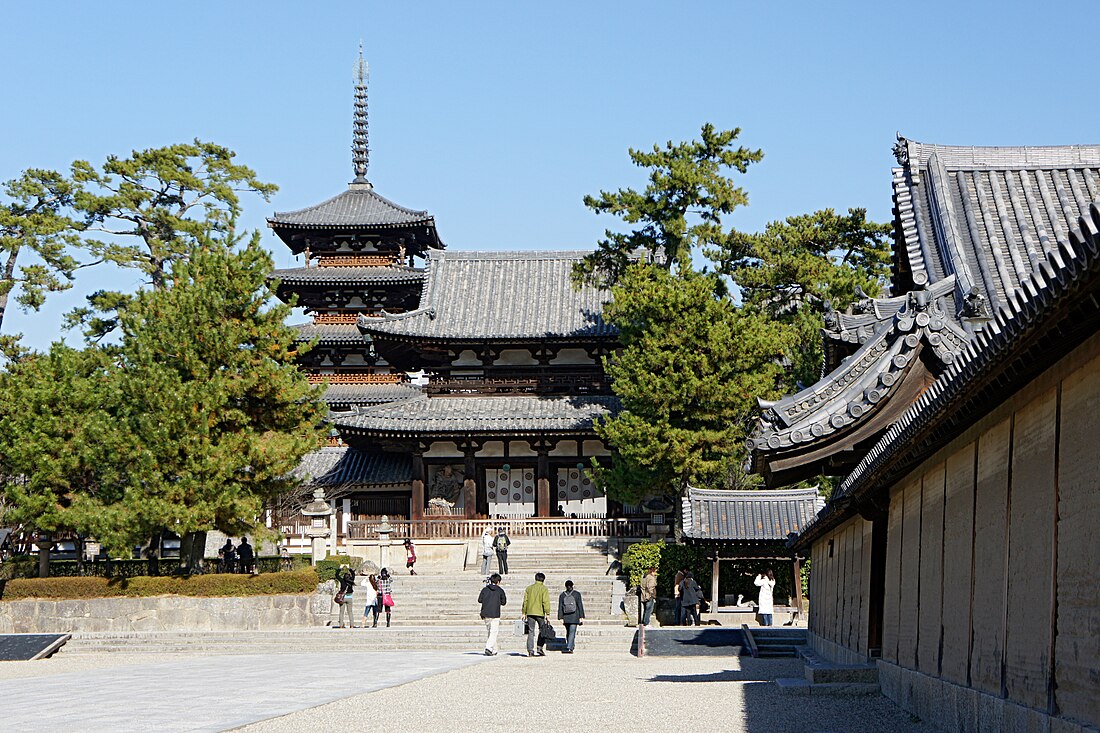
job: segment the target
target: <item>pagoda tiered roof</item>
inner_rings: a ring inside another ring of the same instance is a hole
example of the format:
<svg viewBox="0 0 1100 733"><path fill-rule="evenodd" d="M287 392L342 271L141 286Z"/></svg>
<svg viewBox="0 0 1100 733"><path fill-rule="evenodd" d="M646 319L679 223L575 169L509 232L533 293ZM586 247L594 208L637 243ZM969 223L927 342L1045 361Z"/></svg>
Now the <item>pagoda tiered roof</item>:
<svg viewBox="0 0 1100 733"><path fill-rule="evenodd" d="M412 474L411 458L407 453L373 452L340 446L336 447L324 447L306 454L293 474L303 481L303 486L308 488L318 486L330 489L409 484Z"/></svg>
<svg viewBox="0 0 1100 733"><path fill-rule="evenodd" d="M355 345L365 347L363 338L355 324L314 323L295 324L292 326L298 331L297 342L308 342L317 337L319 345Z"/></svg>
<svg viewBox="0 0 1100 733"><path fill-rule="evenodd" d="M374 405L405 400L416 397L422 394L421 387L405 382L395 383L373 383L363 384L343 383L329 384L326 388L323 399L331 407L342 407L360 405Z"/></svg>
<svg viewBox="0 0 1100 733"><path fill-rule="evenodd" d="M427 276L419 308L402 314L385 314L380 317L360 316L358 325L363 334L376 338L410 341L483 342L489 340L516 342L550 340L590 341L617 338L618 330L602 317L603 308L611 292L588 285L575 288L572 277L573 267L588 253L568 251L464 252L433 250L428 253Z"/></svg>
<svg viewBox="0 0 1100 733"><path fill-rule="evenodd" d="M549 434L575 435L592 432L596 421L618 413L620 406L618 398L609 396L554 397L525 395L521 396L421 396L399 402L363 409L354 414L336 418L336 425L344 435L381 435L395 437L494 435L512 435L523 436Z"/></svg>
<svg viewBox="0 0 1100 733"><path fill-rule="evenodd" d="M819 383L775 403L762 403L764 414L749 439L754 465L773 486L788 483L822 473L838 474L852 469L862 454L959 356L981 331L998 329L997 315L1034 296L1034 279L1062 265L1071 229L1092 200L1100 197L1100 146L1028 147L961 147L924 144L901 139L894 150L902 166L894 170L895 246L891 297L861 299L848 313L827 313L824 331L827 374Z"/></svg>
<svg viewBox="0 0 1100 733"><path fill-rule="evenodd" d="M389 265L385 266L345 267L341 266L319 266L279 269L273 272L272 277L279 280L285 286L318 286L372 284L421 284L426 276L425 271L421 269Z"/></svg>

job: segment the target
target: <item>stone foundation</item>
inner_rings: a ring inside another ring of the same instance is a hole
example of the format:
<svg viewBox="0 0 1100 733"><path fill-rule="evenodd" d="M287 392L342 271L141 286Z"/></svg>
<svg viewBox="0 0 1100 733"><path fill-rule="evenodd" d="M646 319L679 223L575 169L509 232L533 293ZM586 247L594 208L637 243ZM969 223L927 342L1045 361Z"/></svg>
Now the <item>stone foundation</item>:
<svg viewBox="0 0 1100 733"><path fill-rule="evenodd" d="M153 631L221 631L324 626L329 621L332 607L331 595L318 593L305 595L282 595L233 598L204 598L177 596L164 596L145 598L105 598L82 600L20 600L0 603L0 633L65 633Z"/></svg>
<svg viewBox="0 0 1100 733"><path fill-rule="evenodd" d="M910 713L942 730L963 733L999 733L1003 731L1018 731L1023 733L1096 733L1099 729L1086 726L967 687L962 686L879 659L879 681L882 693Z"/></svg>
<svg viewBox="0 0 1100 733"><path fill-rule="evenodd" d="M808 645L819 655L832 662L851 665L872 663L872 660L868 657L815 634L810 630L807 634Z"/></svg>

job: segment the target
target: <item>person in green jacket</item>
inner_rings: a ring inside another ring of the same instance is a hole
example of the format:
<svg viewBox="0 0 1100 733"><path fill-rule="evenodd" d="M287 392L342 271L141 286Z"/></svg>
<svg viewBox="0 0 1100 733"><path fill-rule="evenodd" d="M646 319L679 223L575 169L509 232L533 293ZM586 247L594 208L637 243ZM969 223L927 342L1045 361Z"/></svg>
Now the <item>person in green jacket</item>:
<svg viewBox="0 0 1100 733"><path fill-rule="evenodd" d="M529 658L536 656L536 640L537 642L537 656L545 656L544 646L545 642L540 633L546 618L551 613L550 599L548 590L544 584L545 576L542 572L537 572L535 576L535 582L528 586L525 591L521 612L522 616L527 622L527 649Z"/></svg>

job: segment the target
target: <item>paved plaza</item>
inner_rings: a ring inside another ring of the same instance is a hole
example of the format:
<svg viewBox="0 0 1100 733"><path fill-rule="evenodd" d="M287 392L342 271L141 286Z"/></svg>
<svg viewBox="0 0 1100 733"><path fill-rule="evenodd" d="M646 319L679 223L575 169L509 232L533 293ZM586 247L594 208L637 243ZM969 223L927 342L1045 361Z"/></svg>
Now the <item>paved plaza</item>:
<svg viewBox="0 0 1100 733"><path fill-rule="evenodd" d="M579 653L572 656L553 654L537 660L510 653L489 659L472 652L350 652L197 656L95 654L64 656L38 662L0 663L0 700L4 701L0 729L95 733L99 731L215 731L239 729L253 733L311 730L376 731L447 732L542 731L566 717L587 730L616 731L659 730L713 730L756 733L824 733L836 731L923 733L931 731L882 697L801 697L785 695L771 682L774 678L802 674L799 661L726 657L652 657L639 660L622 652Z"/></svg>

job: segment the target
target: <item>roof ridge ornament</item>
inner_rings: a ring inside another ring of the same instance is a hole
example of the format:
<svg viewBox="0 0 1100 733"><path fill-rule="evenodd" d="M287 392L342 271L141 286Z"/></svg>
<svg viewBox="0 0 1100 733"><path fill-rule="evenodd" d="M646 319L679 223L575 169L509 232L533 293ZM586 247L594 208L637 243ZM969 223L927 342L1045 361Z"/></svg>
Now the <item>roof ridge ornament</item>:
<svg viewBox="0 0 1100 733"><path fill-rule="evenodd" d="M369 161L367 90L367 83L369 76L369 66L363 57L363 44L360 40L358 60L355 69L355 80L352 151L353 155L353 166L355 174L354 184L369 184L367 173Z"/></svg>
<svg viewBox="0 0 1100 733"><path fill-rule="evenodd" d="M909 163L908 144L909 141L897 131L896 136L897 141L893 147L893 154L900 165L905 166Z"/></svg>

